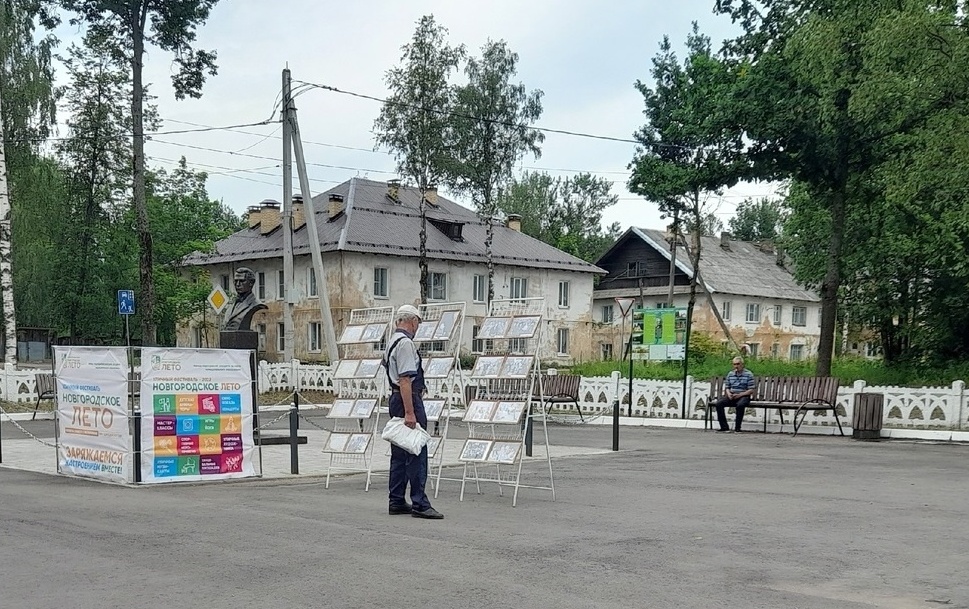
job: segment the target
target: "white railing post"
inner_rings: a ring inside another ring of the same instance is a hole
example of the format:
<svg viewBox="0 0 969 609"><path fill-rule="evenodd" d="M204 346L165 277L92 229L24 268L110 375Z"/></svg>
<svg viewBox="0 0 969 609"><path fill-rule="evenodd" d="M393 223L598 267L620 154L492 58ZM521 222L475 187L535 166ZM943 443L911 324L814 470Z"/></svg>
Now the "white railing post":
<svg viewBox="0 0 969 609"><path fill-rule="evenodd" d="M299 359L294 359L290 363L290 384L294 392L297 392L301 390L299 376L301 363Z"/></svg>
<svg viewBox="0 0 969 609"><path fill-rule="evenodd" d="M956 429L961 431L963 428L963 422L966 416L965 401L965 383L961 380L955 380L952 385L952 389L956 394L958 401L958 419Z"/></svg>

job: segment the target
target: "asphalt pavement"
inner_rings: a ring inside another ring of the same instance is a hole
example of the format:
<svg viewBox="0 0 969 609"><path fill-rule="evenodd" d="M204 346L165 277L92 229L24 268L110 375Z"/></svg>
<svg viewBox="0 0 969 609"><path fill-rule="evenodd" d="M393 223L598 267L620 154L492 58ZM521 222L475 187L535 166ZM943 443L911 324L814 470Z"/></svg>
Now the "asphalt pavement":
<svg viewBox="0 0 969 609"><path fill-rule="evenodd" d="M517 508L490 483L458 500L459 483L444 482L434 505L447 516L442 522L386 515L385 478L365 493L359 475L339 477L324 490L322 479L312 476L190 485L123 487L0 467L0 605L3 609L314 608L430 607L437 608L709 608L969 608L969 582L966 578L969 504L968 449L966 445L892 441L869 443L838 437L750 433L724 434L686 429L623 428L620 452L612 452L610 427L552 426L552 445L606 450L553 459L555 500L547 490L522 489ZM548 473L545 460L526 463L524 478ZM43 421L30 427L44 434Z"/></svg>

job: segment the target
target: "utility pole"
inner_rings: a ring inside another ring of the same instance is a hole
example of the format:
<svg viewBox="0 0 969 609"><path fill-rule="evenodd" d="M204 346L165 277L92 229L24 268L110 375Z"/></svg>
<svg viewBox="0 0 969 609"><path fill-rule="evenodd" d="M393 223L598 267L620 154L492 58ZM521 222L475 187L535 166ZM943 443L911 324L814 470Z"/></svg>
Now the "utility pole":
<svg viewBox="0 0 969 609"><path fill-rule="evenodd" d="M670 253L669 284L669 288L667 304L668 307L673 307L675 271L676 249L678 238L679 225L678 220L678 209L674 207L672 229L672 237L670 245Z"/></svg>
<svg viewBox="0 0 969 609"><path fill-rule="evenodd" d="M3 318L5 329L4 367L7 372L15 370L17 365L16 314L15 313L11 263L12 263L11 245L12 237L11 223L12 209L9 193L5 157L5 146L0 137L0 290L2 297ZM0 136L3 134L3 119L2 102L0 102Z"/></svg>
<svg viewBox="0 0 969 609"><path fill-rule="evenodd" d="M289 115L291 126L291 134L296 160L298 174L303 200L309 244L311 251L314 271L316 275L319 294L319 304L324 333L324 338L330 363L336 362L339 358L336 341L335 332L329 301L328 286L324 271L316 220L315 207L313 203L296 113L296 108L291 103L291 110Z"/></svg>
<svg viewBox="0 0 969 609"><path fill-rule="evenodd" d="M287 68L282 71L282 102L283 176L282 213L283 245L283 281L286 293L283 307L284 333L284 344L283 357L285 362L292 362L294 353L294 340L295 332L293 320L293 311L295 302L293 249L292 168L292 122L294 115L291 93L291 71Z"/></svg>

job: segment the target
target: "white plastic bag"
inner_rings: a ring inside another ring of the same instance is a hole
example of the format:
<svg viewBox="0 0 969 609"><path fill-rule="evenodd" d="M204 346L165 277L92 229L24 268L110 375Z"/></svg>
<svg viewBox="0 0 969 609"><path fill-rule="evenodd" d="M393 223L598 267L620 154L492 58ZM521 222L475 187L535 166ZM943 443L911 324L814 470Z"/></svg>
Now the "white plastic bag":
<svg viewBox="0 0 969 609"><path fill-rule="evenodd" d="M418 424L413 428L407 427L404 423L404 418L390 418L382 433L382 438L394 444L415 455L420 454L421 450L430 441L430 434Z"/></svg>

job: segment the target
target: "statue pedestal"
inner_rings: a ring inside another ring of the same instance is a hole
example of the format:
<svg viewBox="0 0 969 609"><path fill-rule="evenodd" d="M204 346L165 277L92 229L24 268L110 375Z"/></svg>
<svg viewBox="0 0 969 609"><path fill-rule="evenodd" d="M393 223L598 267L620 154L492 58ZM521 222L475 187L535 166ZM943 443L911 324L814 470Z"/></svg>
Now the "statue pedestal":
<svg viewBox="0 0 969 609"><path fill-rule="evenodd" d="M254 351L258 351L258 333L254 331L249 330L245 331L224 331L220 332L220 346L224 349L248 349ZM254 374L253 378L256 378Z"/></svg>

